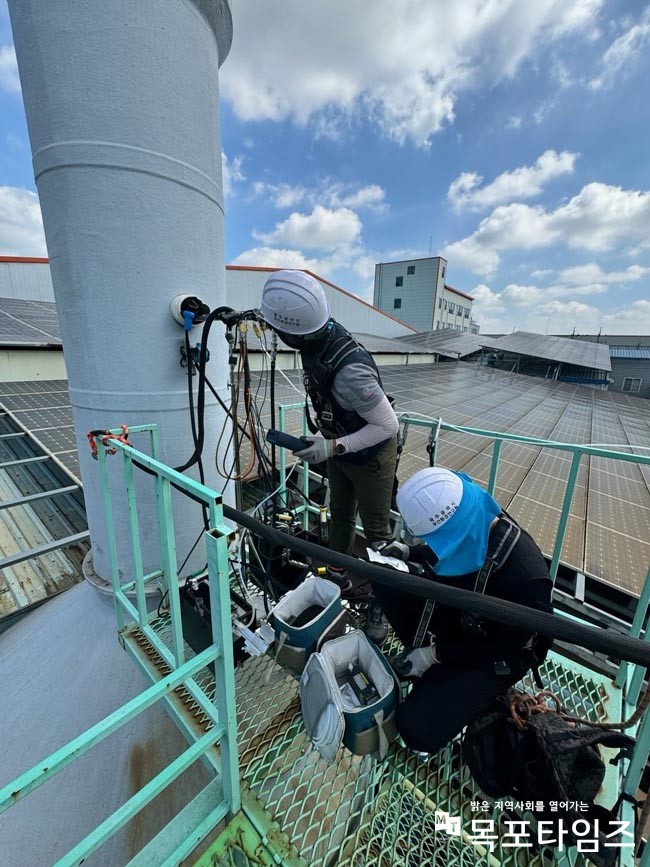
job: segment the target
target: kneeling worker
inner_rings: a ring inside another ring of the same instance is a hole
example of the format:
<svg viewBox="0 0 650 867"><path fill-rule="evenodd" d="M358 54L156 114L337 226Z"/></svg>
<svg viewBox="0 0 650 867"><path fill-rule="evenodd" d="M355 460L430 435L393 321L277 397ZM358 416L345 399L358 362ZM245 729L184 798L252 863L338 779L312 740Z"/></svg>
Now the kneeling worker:
<svg viewBox="0 0 650 867"><path fill-rule="evenodd" d="M330 492L330 548L344 554L353 553L357 508L368 544L391 538L389 515L396 466L398 419L383 389L379 372L371 355L346 329L332 318L329 305L321 284L309 274L295 270L281 270L272 274L265 283L261 305L262 316L288 346L301 352L305 388L315 414L315 426L306 410L313 436L310 445L295 453L298 458L314 463L326 461ZM369 636L379 642L385 634L386 626L380 607L371 601L368 614ZM368 595L370 587L357 594L346 573L329 567L328 576L342 587L343 594L349 598Z"/></svg>
<svg viewBox="0 0 650 867"><path fill-rule="evenodd" d="M414 750L433 753L454 737L479 712L542 660L550 643L526 630L506 626L436 602L423 618L424 600L398 590L374 584L373 589L388 619L406 649L397 662L398 672L415 680L412 691L398 709L397 725L404 742ZM496 501L465 475L434 466L415 473L401 487L397 495L397 506L411 535L421 538L425 544L410 546L397 541L387 544L380 553L421 564L426 577L446 585L479 592L551 613L552 582L543 555L531 536L504 513ZM414 649L417 633L426 639Z"/></svg>

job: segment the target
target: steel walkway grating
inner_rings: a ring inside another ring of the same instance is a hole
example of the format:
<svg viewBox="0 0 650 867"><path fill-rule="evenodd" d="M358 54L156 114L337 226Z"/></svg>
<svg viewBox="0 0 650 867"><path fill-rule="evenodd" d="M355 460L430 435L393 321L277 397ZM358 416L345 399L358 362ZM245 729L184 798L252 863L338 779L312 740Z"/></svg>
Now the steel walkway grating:
<svg viewBox="0 0 650 867"><path fill-rule="evenodd" d="M302 723L296 680L266 656L250 659L236 669L239 758L242 779L268 811L309 867L494 867L540 867L557 863L557 852L500 846L507 832L504 824L508 816L492 807L488 813L472 811L472 801L485 801L461 760L459 741L450 743L425 763L398 742L393 744L386 760L382 763L341 750L333 764L329 766L310 745ZM541 670L542 679L571 713L596 721L621 718L621 696L607 678L551 654ZM493 853L470 841L467 832L475 818L493 819L498 838ZM222 840L215 850L211 865L255 865L260 857L239 847L235 855ZM465 836L458 838L435 828L436 810L460 817ZM170 642L169 620L165 617L153 620L152 626L166 643ZM214 691L214 681L207 668L195 678L209 697ZM190 699L185 708L197 724L208 725ZM521 686L532 692L538 691L529 675ZM586 864L584 856L575 853L574 865Z"/></svg>

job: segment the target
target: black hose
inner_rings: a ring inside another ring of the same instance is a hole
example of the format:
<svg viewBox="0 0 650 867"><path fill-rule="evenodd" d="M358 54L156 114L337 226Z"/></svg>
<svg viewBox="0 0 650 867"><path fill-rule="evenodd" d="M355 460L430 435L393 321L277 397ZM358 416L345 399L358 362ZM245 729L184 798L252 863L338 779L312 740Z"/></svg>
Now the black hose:
<svg viewBox="0 0 650 867"><path fill-rule="evenodd" d="M514 602L508 602L472 591L447 586L428 579L379 566L320 546L271 527L224 503L223 508L224 516L270 542L303 554L324 563L347 569L368 580L395 589L401 589L416 596L433 600L521 630L523 629L574 644L646 667L650 667L650 644L639 639L599 627L574 623ZM171 482L172 486L194 501L203 502L198 496L190 494ZM133 464L151 475L157 475L135 459Z"/></svg>
<svg viewBox="0 0 650 867"><path fill-rule="evenodd" d="M321 562L347 569L368 580L442 603L515 628L541 634L648 667L650 666L650 645L638 639L598 627L577 624L523 605L470 591L439 584L434 581L372 564L334 551L274 529L225 504L223 508L225 517L238 523L267 540L316 559Z"/></svg>

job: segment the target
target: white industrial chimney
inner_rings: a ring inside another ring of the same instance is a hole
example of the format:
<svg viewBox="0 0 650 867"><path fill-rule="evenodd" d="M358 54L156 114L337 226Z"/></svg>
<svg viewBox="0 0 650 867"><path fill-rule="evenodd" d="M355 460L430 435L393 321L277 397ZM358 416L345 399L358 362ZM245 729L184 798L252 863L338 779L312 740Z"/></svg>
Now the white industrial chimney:
<svg viewBox="0 0 650 867"><path fill-rule="evenodd" d="M183 464L194 450L188 414L187 372L179 366L183 330L170 318L169 301L179 293L197 294L212 308L225 304L223 201L218 101L218 68L228 54L233 34L228 0L8 0L66 362L96 572L107 577L110 571L98 469L84 436L88 430L151 422L159 426L162 461L173 466ZM175 494L177 556L182 561L202 528L199 507ZM139 481L144 507L141 511L141 532L146 571L159 561L151 480ZM221 326L214 326L208 375L220 392L227 396L227 361ZM224 418L210 395L205 414L207 464L213 468L214 443ZM129 562L125 512L115 499L121 562ZM212 468L205 481L216 488L219 482ZM199 327L191 331L192 344L201 339Z"/></svg>

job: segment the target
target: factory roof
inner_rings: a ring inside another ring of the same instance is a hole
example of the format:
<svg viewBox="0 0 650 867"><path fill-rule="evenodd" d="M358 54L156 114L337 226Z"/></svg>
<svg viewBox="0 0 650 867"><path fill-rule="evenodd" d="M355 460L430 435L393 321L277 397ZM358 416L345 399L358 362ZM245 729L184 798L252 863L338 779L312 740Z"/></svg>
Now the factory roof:
<svg viewBox="0 0 650 867"><path fill-rule="evenodd" d="M617 346L610 345L609 348L609 352L610 358L625 359L639 359L650 360L650 345L643 347Z"/></svg>

